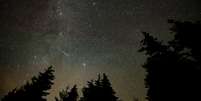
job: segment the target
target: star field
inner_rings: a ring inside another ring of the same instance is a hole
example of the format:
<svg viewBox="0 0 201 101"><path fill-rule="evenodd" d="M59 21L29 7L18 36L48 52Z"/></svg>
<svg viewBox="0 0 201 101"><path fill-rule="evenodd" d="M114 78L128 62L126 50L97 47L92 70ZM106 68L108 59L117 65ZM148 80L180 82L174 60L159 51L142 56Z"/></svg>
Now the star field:
<svg viewBox="0 0 201 101"><path fill-rule="evenodd" d="M141 31L145 31L150 32L164 40L171 39L172 35L167 34L169 26L167 23L167 19L172 18L183 20L200 20L201 16L201 9L199 0L116 0L0 0L0 98L10 90L21 85L49 65L55 66L55 73L56 77L54 86L48 99L52 101L59 91L69 84L70 86L77 84L80 89L86 84L86 81L97 77L97 73L107 73L117 94L122 100L131 101L136 97L140 99L140 101L145 101L146 90L144 84L144 80L145 72L141 66L145 60L143 54L138 53L139 43L142 38Z"/></svg>

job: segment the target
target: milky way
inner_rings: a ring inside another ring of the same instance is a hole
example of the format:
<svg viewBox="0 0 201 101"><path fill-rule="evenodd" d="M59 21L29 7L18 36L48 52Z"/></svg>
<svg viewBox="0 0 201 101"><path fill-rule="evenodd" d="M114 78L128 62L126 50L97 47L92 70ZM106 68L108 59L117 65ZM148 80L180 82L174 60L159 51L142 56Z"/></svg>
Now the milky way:
<svg viewBox="0 0 201 101"><path fill-rule="evenodd" d="M107 73L118 96L125 101L130 101L135 97L136 97L143 101L145 99L146 91L144 84L144 78L145 72L141 66L145 59L144 55L137 52L140 45L139 43L142 38L141 31L152 32L154 36L160 37L161 39L166 40L171 39L171 34L168 34L169 25L166 23L168 18L172 18L180 20L201 20L201 9L199 0L117 0L0 0L0 82L0 97L4 95L10 90L21 85L48 66L53 65L56 71L55 73L56 77L54 86L48 99L52 101L59 91L69 85L77 84L79 88L83 87L86 83L86 81L96 78L98 73Z"/></svg>

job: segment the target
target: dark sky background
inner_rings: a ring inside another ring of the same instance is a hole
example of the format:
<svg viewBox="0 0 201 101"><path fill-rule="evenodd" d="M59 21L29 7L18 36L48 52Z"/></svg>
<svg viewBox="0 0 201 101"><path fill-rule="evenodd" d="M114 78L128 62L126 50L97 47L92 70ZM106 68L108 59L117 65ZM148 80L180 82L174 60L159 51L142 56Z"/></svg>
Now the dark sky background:
<svg viewBox="0 0 201 101"><path fill-rule="evenodd" d="M139 43L142 38L141 31L145 31L150 32L154 35L164 40L169 40L172 36L167 29L171 26L167 24L167 18L173 18L179 20L201 20L201 5L200 0L0 0L0 98L10 90L23 84L34 75L37 75L38 72L51 65L55 66L55 74L56 76L55 83L51 91L51 95L48 97L49 101L53 101L58 92L66 86L76 84L81 88L85 85L87 80L95 79L98 73L107 73L118 96L125 101L132 101L133 97L137 97L141 101L145 101L146 90L144 84L144 80L145 72L141 66L145 60L144 54L136 52L138 51L140 45Z"/></svg>

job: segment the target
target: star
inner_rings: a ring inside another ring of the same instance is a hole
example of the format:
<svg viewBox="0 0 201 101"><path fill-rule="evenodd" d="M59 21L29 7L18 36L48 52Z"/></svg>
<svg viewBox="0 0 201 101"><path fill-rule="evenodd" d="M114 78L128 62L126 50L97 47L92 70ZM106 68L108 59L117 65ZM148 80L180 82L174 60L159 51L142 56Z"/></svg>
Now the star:
<svg viewBox="0 0 201 101"><path fill-rule="evenodd" d="M81 66L86 67L87 64L85 62L81 64L83 65Z"/></svg>
<svg viewBox="0 0 201 101"><path fill-rule="evenodd" d="M37 59L37 56L35 54L34 59Z"/></svg>
<svg viewBox="0 0 201 101"><path fill-rule="evenodd" d="M96 6L97 3L96 2L92 2L92 6Z"/></svg>
<svg viewBox="0 0 201 101"><path fill-rule="evenodd" d="M59 12L59 15L62 16L64 14L61 12Z"/></svg>
<svg viewBox="0 0 201 101"><path fill-rule="evenodd" d="M58 35L63 37L63 32L60 32Z"/></svg>

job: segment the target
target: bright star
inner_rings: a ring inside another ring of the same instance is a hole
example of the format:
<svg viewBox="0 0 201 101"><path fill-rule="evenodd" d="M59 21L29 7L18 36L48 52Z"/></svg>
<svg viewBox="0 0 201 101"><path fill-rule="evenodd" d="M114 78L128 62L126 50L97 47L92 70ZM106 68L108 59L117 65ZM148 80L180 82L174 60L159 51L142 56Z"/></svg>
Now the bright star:
<svg viewBox="0 0 201 101"><path fill-rule="evenodd" d="M96 2L92 2L92 6L95 6L96 4Z"/></svg>
<svg viewBox="0 0 201 101"><path fill-rule="evenodd" d="M82 66L85 67L86 67L87 64L86 63L82 63Z"/></svg>

